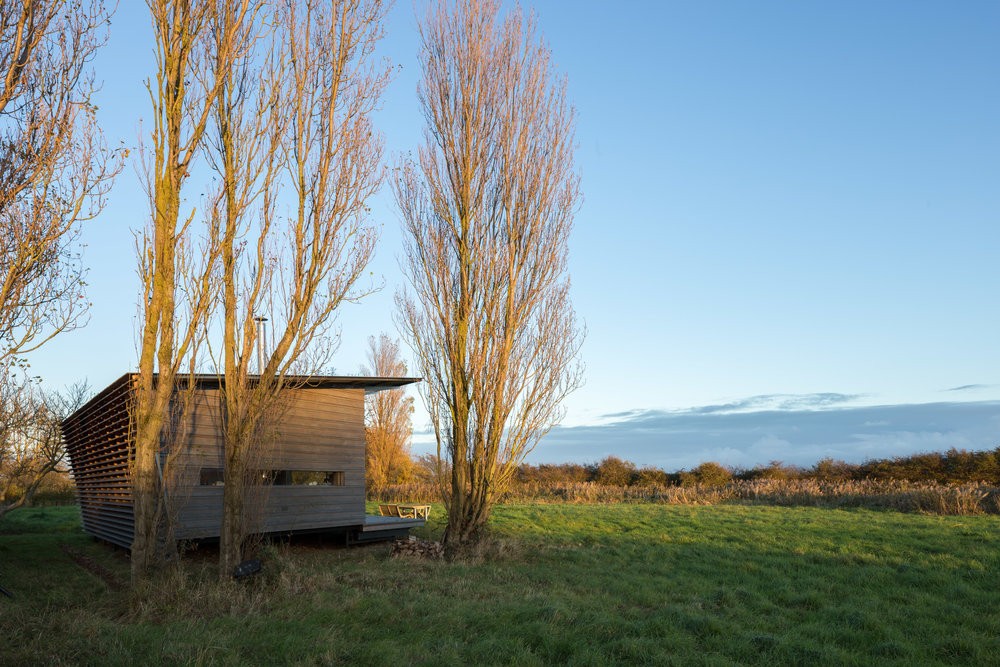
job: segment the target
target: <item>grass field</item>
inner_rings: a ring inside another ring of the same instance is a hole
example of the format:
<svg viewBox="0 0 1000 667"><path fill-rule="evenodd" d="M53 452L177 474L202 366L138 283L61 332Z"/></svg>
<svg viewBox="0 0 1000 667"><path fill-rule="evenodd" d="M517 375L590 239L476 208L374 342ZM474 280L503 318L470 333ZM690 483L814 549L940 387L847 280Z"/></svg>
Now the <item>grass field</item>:
<svg viewBox="0 0 1000 667"><path fill-rule="evenodd" d="M481 551L451 562L390 560L386 544L346 549L305 543L265 548L265 575L244 586L214 584L212 554L198 551L188 557L184 575L168 575L159 594L139 603L126 588L128 565L123 554L87 538L80 530L74 507L19 510L0 522L0 583L16 597L0 597L0 662L7 664L551 664L959 664L1000 664L1000 516L948 517L870 511L751 506L579 505L501 505L494 514L491 540ZM423 536L434 536L442 526L432 521Z"/></svg>

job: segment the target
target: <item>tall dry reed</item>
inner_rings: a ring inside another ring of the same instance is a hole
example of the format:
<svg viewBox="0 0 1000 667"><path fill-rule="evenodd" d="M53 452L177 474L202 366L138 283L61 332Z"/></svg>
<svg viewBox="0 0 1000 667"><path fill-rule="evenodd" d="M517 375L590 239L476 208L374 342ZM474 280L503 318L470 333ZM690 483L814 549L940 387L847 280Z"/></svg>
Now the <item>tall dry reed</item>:
<svg viewBox="0 0 1000 667"><path fill-rule="evenodd" d="M788 506L858 507L948 515L1000 514L1000 488L984 484L964 484L958 485L890 480L826 481L807 479L760 479L750 481L736 480L721 486L697 486L649 485L612 486L589 482L518 483L506 494L505 502L602 503L632 503L644 502L687 505L710 505L724 503L740 503ZM436 486L427 482L388 486L375 500L382 502L434 502L439 500Z"/></svg>

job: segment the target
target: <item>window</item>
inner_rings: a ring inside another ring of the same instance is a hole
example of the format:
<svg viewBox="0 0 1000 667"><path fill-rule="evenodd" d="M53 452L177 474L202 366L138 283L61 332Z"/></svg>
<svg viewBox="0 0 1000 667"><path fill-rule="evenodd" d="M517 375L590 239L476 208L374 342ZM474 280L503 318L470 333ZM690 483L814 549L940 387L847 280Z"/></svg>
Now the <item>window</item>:
<svg viewBox="0 0 1000 667"><path fill-rule="evenodd" d="M224 486L224 472L222 468L202 468L200 471L200 486Z"/></svg>
<svg viewBox="0 0 1000 667"><path fill-rule="evenodd" d="M289 471L277 470L262 470L258 472L258 477L262 484L267 485L287 485L288 481Z"/></svg>
<svg viewBox="0 0 1000 667"><path fill-rule="evenodd" d="M263 484L278 486L345 486L345 473L341 471L312 471L290 470L275 470L261 470L257 473ZM224 486L224 471L220 468L202 468L200 472L200 486Z"/></svg>
<svg viewBox="0 0 1000 667"><path fill-rule="evenodd" d="M317 471L291 471L290 474L291 479L290 483L294 485L318 486L344 486L344 472L340 471L335 472Z"/></svg>

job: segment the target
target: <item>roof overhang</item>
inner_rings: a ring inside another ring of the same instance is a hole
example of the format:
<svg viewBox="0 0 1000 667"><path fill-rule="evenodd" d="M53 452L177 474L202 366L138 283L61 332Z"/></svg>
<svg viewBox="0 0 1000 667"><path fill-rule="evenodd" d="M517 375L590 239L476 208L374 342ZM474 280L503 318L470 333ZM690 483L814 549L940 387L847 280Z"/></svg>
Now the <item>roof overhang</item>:
<svg viewBox="0 0 1000 667"><path fill-rule="evenodd" d="M286 389L363 389L367 395L385 390L396 389L422 381L420 377L341 376L317 375L309 376L289 375L284 378ZM189 380L193 379L196 389L218 389L225 384L224 377L214 374L198 374L194 375L180 374L177 378L178 386L185 387ZM67 421L88 410L92 403L97 404L99 399L124 383L133 383L139 374L129 372L117 379L69 417ZM259 377L252 375L248 378L253 383Z"/></svg>
<svg viewBox="0 0 1000 667"><path fill-rule="evenodd" d="M307 376L289 375L284 377L284 386L289 389L364 389L368 394L384 390L395 389L421 381L419 377L342 376L315 375ZM217 389L225 385L225 380L222 376L211 374L200 374L193 377L197 389ZM178 375L177 379L179 386L186 386L188 379L192 376ZM258 376L250 375L247 379L252 383L258 380Z"/></svg>

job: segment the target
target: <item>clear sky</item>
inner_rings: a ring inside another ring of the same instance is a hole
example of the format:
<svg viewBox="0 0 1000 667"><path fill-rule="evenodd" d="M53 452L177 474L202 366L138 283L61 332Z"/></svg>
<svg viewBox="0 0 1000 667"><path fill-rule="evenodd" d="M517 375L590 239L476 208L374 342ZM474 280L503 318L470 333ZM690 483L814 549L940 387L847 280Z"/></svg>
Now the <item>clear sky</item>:
<svg viewBox="0 0 1000 667"><path fill-rule="evenodd" d="M593 460L612 454L673 469L709 458L740 466L778 459L805 464L826 455L855 459L956 446L982 448L1000 445L1000 270L1000 2L628 2L537 0L531 4L578 111L578 163L584 197L570 246L574 302L589 331L582 353L588 384L569 399L567 420L533 453L533 461ZM87 377L96 390L136 365L134 322L138 289L132 234L148 213L133 163L117 182L105 214L84 231L93 305L89 326L58 339L32 358L33 371L54 387ZM96 66L104 86L98 102L108 140L135 146L150 105L142 81L152 74L151 30L144 3L130 0L121 5ZM414 149L421 139L415 18L424 4L400 0L389 14L383 50L398 70L378 118L389 158ZM366 336L395 330L392 317L400 239L398 215L387 190L373 202L373 218L383 236L372 271L386 283L382 292L341 312L342 342L334 361L338 373L353 374L363 361Z"/></svg>

